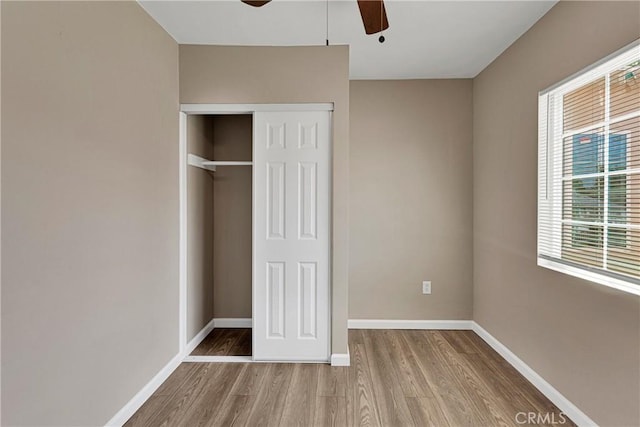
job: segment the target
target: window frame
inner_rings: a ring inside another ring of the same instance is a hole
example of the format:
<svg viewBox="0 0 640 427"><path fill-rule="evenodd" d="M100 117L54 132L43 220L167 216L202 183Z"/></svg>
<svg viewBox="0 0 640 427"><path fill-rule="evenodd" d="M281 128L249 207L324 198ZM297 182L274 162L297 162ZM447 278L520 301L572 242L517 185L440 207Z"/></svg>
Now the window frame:
<svg viewBox="0 0 640 427"><path fill-rule="evenodd" d="M611 120L609 116L610 110L610 70L634 55L640 55L640 38L599 61L538 93L538 192L537 241L537 265L546 268L636 295L640 295L640 278L619 274L614 271L606 270L606 265L601 269L562 259L563 226L574 224L574 220L563 219L562 214L564 206L562 198L562 187L567 179L563 171L563 155L554 153L559 149L562 154L563 139L577 135L598 132L601 128L604 138L603 154L605 155L603 172L585 175L604 178L604 196L602 225L603 241L603 253L607 254L609 225L608 217L610 176L615 175L617 171L611 171L609 165L609 127L614 124L640 116L640 111L624 114ZM563 96L601 78L605 78L605 98L604 117L602 121L567 132L562 132L563 108L556 106L555 102L562 103ZM624 175L628 176L640 172L638 168L625 170ZM636 229L631 223L627 229Z"/></svg>

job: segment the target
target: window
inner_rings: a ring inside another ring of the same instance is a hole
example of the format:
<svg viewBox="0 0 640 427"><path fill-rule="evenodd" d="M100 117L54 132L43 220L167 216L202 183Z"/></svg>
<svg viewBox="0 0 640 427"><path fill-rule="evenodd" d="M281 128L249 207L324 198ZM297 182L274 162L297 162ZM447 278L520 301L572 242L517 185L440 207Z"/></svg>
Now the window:
<svg viewBox="0 0 640 427"><path fill-rule="evenodd" d="M591 67L539 94L538 207L538 265L563 272L635 294L640 295L640 40Z"/></svg>

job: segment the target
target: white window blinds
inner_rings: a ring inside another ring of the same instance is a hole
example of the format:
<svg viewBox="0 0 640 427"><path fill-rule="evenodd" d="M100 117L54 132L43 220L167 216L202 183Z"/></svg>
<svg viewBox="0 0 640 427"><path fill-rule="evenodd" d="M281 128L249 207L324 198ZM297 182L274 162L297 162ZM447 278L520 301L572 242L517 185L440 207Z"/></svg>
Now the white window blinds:
<svg viewBox="0 0 640 427"><path fill-rule="evenodd" d="M538 265L550 268L640 295L640 43L635 43L539 95L538 208Z"/></svg>

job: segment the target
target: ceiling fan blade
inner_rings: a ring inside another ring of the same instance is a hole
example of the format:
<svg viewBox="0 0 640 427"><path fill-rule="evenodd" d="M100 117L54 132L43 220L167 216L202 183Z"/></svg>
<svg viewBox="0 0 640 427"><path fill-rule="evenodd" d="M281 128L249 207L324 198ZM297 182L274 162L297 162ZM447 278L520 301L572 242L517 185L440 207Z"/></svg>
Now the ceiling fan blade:
<svg viewBox="0 0 640 427"><path fill-rule="evenodd" d="M263 6L271 1L272 0L240 0L244 3L255 7L259 7Z"/></svg>
<svg viewBox="0 0 640 427"><path fill-rule="evenodd" d="M389 25L383 0L358 0L357 2L359 7L366 34L373 34L387 29Z"/></svg>

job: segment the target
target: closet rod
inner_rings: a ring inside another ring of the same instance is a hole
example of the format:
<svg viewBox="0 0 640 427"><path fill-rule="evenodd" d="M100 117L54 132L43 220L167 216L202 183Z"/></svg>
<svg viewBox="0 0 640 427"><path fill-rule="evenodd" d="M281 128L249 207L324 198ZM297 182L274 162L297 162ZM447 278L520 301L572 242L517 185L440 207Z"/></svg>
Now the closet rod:
<svg viewBox="0 0 640 427"><path fill-rule="evenodd" d="M207 170L212 171L216 171L216 166L249 166L253 165L253 161L211 161L196 155L192 154L188 154L188 164L192 166L198 167Z"/></svg>

